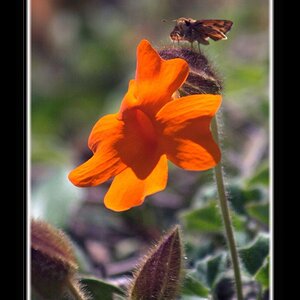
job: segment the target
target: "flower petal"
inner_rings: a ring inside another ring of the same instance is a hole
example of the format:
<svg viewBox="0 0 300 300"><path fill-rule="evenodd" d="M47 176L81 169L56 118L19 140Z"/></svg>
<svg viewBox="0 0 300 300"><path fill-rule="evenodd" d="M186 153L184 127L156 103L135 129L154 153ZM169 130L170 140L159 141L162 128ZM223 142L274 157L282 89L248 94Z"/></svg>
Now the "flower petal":
<svg viewBox="0 0 300 300"><path fill-rule="evenodd" d="M90 134L88 141L88 145L91 150L95 153L97 150L98 146L101 142L105 142L107 144L113 144L118 140L123 138L123 122L118 120L118 114L109 114L99 119L94 126Z"/></svg>
<svg viewBox="0 0 300 300"><path fill-rule="evenodd" d="M123 120L124 124L123 133L123 138L118 141L115 145L115 149L117 150L122 161L130 168L131 168L139 179L146 179L152 171L156 165L162 153L159 147L157 135L152 122L144 112L138 109L133 108L123 112Z"/></svg>
<svg viewBox="0 0 300 300"><path fill-rule="evenodd" d="M150 195L165 189L167 183L168 169L167 163L167 159L165 155L160 157L159 161L153 170L148 177L142 180L137 178L134 172L129 168L125 169L125 170L115 177L104 199L104 203L106 207L115 211L122 211L127 210L135 206L139 206L144 202L144 198L148 195Z"/></svg>
<svg viewBox="0 0 300 300"><path fill-rule="evenodd" d="M106 181L110 178L118 174L124 170L126 166L120 159L116 151L112 151L111 152L112 148L108 148L103 151L96 152L90 159L81 165L70 172L68 177L71 182L75 185L80 187L95 186L100 184Z"/></svg>
<svg viewBox="0 0 300 300"><path fill-rule="evenodd" d="M127 167L122 161L116 148L115 149L115 144L123 138L123 132L124 122L116 120L116 115L107 115L99 120L94 127L90 135L88 144L90 148L95 154L87 161L69 173L69 179L74 185L82 187L89 186L96 186L106 181L110 178L118 174Z"/></svg>
<svg viewBox="0 0 300 300"><path fill-rule="evenodd" d="M187 170L206 170L212 168L220 161L221 155L218 145L215 142L210 131L210 123L212 118L215 114L220 106L221 102L221 95L210 95L202 94L200 95L194 95L180 98L166 104L158 113L156 118L160 124L162 133L161 140L162 146L169 160L180 167Z"/></svg>
<svg viewBox="0 0 300 300"><path fill-rule="evenodd" d="M130 86L129 90L132 90L127 94L132 95L138 100L133 102L131 97L125 96L122 103L121 110L125 110L133 105L139 105L150 116L154 116L159 109L172 99L172 94L181 86L188 76L189 70L188 63L184 60L179 58L168 60L162 59L147 40L142 40L138 46L137 51L137 58L136 79Z"/></svg>

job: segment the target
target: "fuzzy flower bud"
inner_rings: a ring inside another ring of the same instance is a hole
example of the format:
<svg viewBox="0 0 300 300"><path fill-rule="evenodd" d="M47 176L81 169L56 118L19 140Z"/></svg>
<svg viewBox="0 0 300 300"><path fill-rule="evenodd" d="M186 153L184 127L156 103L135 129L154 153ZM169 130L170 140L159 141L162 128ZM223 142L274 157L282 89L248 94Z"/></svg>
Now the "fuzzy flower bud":
<svg viewBox="0 0 300 300"><path fill-rule="evenodd" d="M201 53L197 52L193 49L185 48L166 47L158 51L159 54L162 58L167 60L175 58L181 58L185 60L189 65L190 71L187 79L184 84L180 87L179 91L182 96L197 94L221 94L222 88L222 83L215 73L213 69L205 56Z"/></svg>
<svg viewBox="0 0 300 300"><path fill-rule="evenodd" d="M82 293L76 278L77 264L71 243L65 234L44 221L32 219L31 224L31 282L35 293L42 299L60 299L65 295L71 295L81 299L87 299Z"/></svg>

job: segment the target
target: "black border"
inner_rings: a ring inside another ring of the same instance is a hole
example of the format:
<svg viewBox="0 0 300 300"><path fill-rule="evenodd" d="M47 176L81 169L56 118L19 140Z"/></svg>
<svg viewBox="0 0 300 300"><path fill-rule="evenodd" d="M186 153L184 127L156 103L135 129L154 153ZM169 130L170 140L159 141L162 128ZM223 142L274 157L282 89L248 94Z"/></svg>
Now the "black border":
<svg viewBox="0 0 300 300"><path fill-rule="evenodd" d="M26 264L27 250L26 231L27 225L27 210L26 205L27 183L26 169L27 155L27 111L28 107L26 98L27 88L26 83L27 65L26 61L27 55L26 43L27 39L27 15L28 3L24 0L11 2L15 16L14 21L8 22L5 26L13 26L11 34L13 42L13 47L16 51L15 55L10 52L7 59L12 67L7 73L9 78L13 78L15 85L3 99L9 105L14 105L8 110L14 112L15 118L13 131L9 131L6 140L7 153L3 158L10 156L9 151L14 150L13 164L8 178L12 183L10 196L2 199L10 204L9 213L13 212L16 218L2 229L10 231L4 236L13 237L13 243L8 246L6 250L10 256L13 252L11 260L15 263L12 271L17 287L8 290L11 299L26 299L26 280L27 268ZM274 299L284 299L284 273L283 269L284 245L283 239L285 231L283 208L285 200L284 193L285 189L283 177L284 161L284 132L286 132L284 117L284 102L287 97L284 78L287 73L283 71L284 67L284 53L286 49L286 36L290 22L284 22L284 13L282 1L273 1L274 8L273 33L274 48L273 57L274 74L272 78L274 102L273 108L273 130L274 170L273 195L274 219L273 226L274 232L273 239L274 243L273 288ZM11 125L6 122L2 130L10 129ZM286 201L298 202L298 199L286 199ZM297 98L291 100L299 102ZM6 113L3 113L2 117L6 117ZM8 111L3 108L3 112Z"/></svg>
<svg viewBox="0 0 300 300"><path fill-rule="evenodd" d="M12 276L15 280L14 284L6 288L10 299L26 299L27 285L26 279L27 271L27 205L26 206L27 184L26 168L27 160L27 98L26 100L27 86L26 78L27 70L27 51L26 47L27 35L27 2L24 0L20 1L11 1L15 19L10 19L11 14L9 12L5 27L14 28L10 33L13 47L15 51L9 51L7 60L10 66L9 77L13 79L14 85L9 91L9 97L7 94L3 100L11 107L8 112L5 108L3 116L10 116L9 111L14 111L15 121L8 122L3 129L9 131L7 147L8 152L14 149L14 157L7 158L8 165L10 172L8 181L12 182L11 191L8 197L3 197L11 206L7 212L8 216L15 215L15 220L11 220L9 226L7 224L3 231L8 230L9 237L13 237L13 242L7 250L9 255L13 255L12 260L14 267L11 268ZM5 45L10 43L4 41ZM5 267L2 272L5 274ZM13 282L7 278L8 282Z"/></svg>
<svg viewBox="0 0 300 300"><path fill-rule="evenodd" d="M273 20L273 39L274 43L273 60L273 94L274 98L273 107L273 152L274 156L273 167L274 165L273 174L273 252L274 257L273 264L273 291L274 299L284 299L288 296L286 293L290 284L285 285L284 280L289 280L292 278L286 278L294 275L288 276L284 271L284 255L285 245L291 245L291 241L286 244L283 240L287 233L292 227L285 225L286 220L284 216L284 209L285 205L290 206L290 201L298 201L295 199L289 199L287 192L290 188L284 184L284 178L289 177L289 173L284 169L288 162L283 159L286 154L286 142L284 142L284 136L287 131L285 118L284 104L290 101L294 101L295 96L293 97L288 94L290 82L286 86L285 77L290 76L284 70L284 57L289 54L285 53L286 47L287 35L290 27L289 23L285 23L291 14L285 14L283 7L283 1L274 1ZM292 249L287 249L288 255L294 255ZM289 212L289 218L293 218ZM297 132L292 132L293 136ZM291 152L289 155L293 155Z"/></svg>

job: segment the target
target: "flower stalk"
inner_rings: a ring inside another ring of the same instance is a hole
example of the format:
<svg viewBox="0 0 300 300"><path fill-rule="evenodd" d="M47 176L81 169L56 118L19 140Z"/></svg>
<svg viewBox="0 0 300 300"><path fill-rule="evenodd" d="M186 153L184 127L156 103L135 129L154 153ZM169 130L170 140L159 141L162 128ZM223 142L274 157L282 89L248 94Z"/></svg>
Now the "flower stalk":
<svg viewBox="0 0 300 300"><path fill-rule="evenodd" d="M82 293L78 287L75 281L75 285L74 282L70 280L69 279L66 283L68 290L68 292L72 295L75 300L86 300L86 298Z"/></svg>
<svg viewBox="0 0 300 300"><path fill-rule="evenodd" d="M236 290L238 300L243 300L242 285L241 275L239 263L239 259L235 240L231 218L230 211L228 204L224 182L221 161L214 167L217 188L219 199L222 217L224 225L227 241L228 246L230 253L232 265L234 273ZM217 144L219 145L219 139L218 126L216 117L212 119L211 125L212 133Z"/></svg>
<svg viewBox="0 0 300 300"><path fill-rule="evenodd" d="M200 94L209 94L220 95L222 90L222 82L215 73L209 62L203 54L184 48L166 48L160 51L160 55L165 59L182 58L188 62L190 70L188 78L179 90L182 96ZM226 235L227 242L231 258L234 273L237 295L237 300L243 300L241 274L239 264L239 259L235 240L233 230L228 202L225 189L221 161L216 161L218 162L214 167L216 182L220 204L221 212ZM213 117L211 123L211 128L212 134L217 145L219 146L219 137L216 117Z"/></svg>

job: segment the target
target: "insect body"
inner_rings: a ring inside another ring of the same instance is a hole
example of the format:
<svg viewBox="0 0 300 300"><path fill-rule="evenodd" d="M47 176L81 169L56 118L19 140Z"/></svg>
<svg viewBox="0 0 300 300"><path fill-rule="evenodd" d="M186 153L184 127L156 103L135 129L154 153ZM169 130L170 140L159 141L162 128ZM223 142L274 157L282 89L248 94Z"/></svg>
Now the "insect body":
<svg viewBox="0 0 300 300"><path fill-rule="evenodd" d="M215 41L227 39L226 33L231 29L233 22L228 20L195 20L191 18L185 18L183 17L176 20L176 24L173 30L170 34L170 38L174 41L187 41L191 43L195 41L201 44L208 45L209 43L208 39L210 38Z"/></svg>

